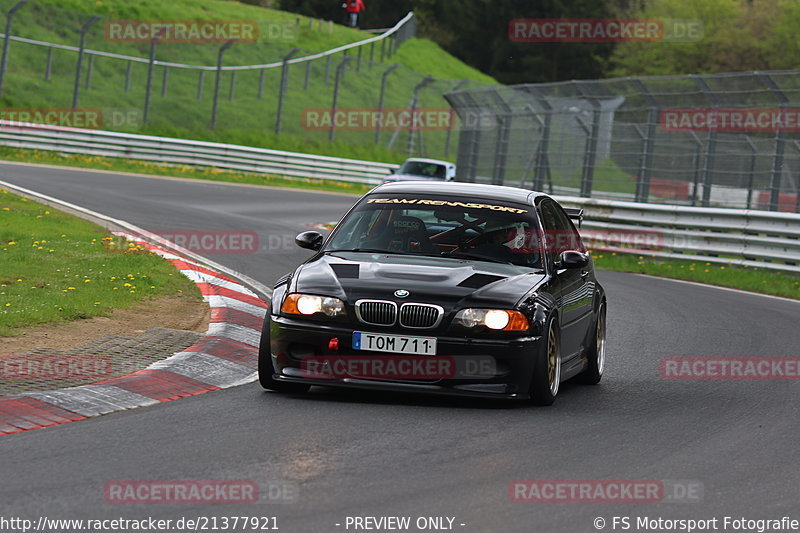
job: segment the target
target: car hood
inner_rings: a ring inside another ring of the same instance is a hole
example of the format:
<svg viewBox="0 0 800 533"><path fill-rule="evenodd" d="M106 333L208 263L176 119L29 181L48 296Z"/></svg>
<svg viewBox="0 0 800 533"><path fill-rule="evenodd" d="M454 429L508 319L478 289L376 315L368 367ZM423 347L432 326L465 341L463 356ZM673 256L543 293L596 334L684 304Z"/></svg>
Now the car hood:
<svg viewBox="0 0 800 533"><path fill-rule="evenodd" d="M544 280L542 272L525 267L453 258L354 252L335 252L321 255L300 267L296 273L292 282L294 291L338 297L352 304L356 301L363 298L437 304L448 310L457 307L512 307L533 288ZM408 290L411 295L402 299L395 296L395 290Z"/></svg>

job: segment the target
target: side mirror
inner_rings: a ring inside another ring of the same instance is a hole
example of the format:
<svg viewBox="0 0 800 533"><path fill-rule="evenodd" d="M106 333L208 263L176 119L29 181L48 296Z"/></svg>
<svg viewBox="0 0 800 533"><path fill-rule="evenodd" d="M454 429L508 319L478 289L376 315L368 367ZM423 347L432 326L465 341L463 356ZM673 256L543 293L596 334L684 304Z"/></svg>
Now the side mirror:
<svg viewBox="0 0 800 533"><path fill-rule="evenodd" d="M586 267L589 263L589 255L582 252L571 250L561 252L555 266L560 269L577 269Z"/></svg>
<svg viewBox="0 0 800 533"><path fill-rule="evenodd" d="M296 236L295 241L298 247L315 251L320 251L324 239L323 235L315 231L307 231Z"/></svg>

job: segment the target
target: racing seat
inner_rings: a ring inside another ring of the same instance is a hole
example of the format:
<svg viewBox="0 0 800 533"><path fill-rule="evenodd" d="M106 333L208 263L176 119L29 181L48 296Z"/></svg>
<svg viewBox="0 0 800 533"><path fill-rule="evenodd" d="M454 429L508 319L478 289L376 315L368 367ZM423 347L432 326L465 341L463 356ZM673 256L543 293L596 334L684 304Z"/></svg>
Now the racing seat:
<svg viewBox="0 0 800 533"><path fill-rule="evenodd" d="M390 222L381 235L363 244L364 248L379 249L390 251L417 253L434 254L438 252L437 248L430 240L425 224L420 218L409 216L399 216Z"/></svg>

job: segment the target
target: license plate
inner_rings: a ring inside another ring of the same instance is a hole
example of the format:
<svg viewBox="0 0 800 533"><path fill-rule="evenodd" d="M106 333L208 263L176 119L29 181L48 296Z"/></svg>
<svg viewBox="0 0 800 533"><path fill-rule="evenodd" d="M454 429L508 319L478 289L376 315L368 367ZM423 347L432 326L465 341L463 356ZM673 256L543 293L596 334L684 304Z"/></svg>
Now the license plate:
<svg viewBox="0 0 800 533"><path fill-rule="evenodd" d="M357 350L363 350L420 355L435 355L437 340L435 337L422 337L395 335L378 334L363 332L354 332L353 337L353 348Z"/></svg>

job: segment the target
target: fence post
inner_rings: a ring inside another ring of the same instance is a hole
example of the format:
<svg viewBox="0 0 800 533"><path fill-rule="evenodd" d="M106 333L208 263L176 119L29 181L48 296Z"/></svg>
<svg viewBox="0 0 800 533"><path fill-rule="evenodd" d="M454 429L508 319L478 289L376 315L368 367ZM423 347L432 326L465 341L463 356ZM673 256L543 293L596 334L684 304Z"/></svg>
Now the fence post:
<svg viewBox="0 0 800 533"><path fill-rule="evenodd" d="M415 135L414 124L419 101L419 93L428 85L434 82L434 78L431 76L426 76L414 89L412 99L410 106L411 113L410 118L410 126L406 150L409 155L413 154L415 148L414 143ZM396 129L395 136L397 133Z"/></svg>
<svg viewBox="0 0 800 533"><path fill-rule="evenodd" d="M358 49L357 63L356 68L356 72L360 72L361 68L362 57L362 53L363 51L361 46L359 46Z"/></svg>
<svg viewBox="0 0 800 533"><path fill-rule="evenodd" d="M648 104L647 125L647 130L642 139L642 153L640 159L639 169L635 195L635 201L646 203L649 201L649 190L651 175L652 160L655 142L655 138L657 130L656 126L659 119L659 109L656 100L649 92L643 82L639 79L633 79L632 82L646 100Z"/></svg>
<svg viewBox="0 0 800 533"><path fill-rule="evenodd" d="M166 97L168 88L169 66L163 66L162 80L161 93L161 98Z"/></svg>
<svg viewBox="0 0 800 533"><path fill-rule="evenodd" d="M151 96L153 79L156 47L157 41L153 39L150 44L148 68L145 92L145 100L143 114L143 124L146 125L148 121L151 101Z"/></svg>
<svg viewBox="0 0 800 533"><path fill-rule="evenodd" d="M776 143L771 175L769 211L777 211L779 207L780 193L784 160L786 133L785 129L779 125L776 134L775 143ZM783 91L779 89L772 78L767 74L759 74L760 80L773 94L780 101L781 116L785 117L789 102L788 98ZM798 194L800 197L800 190Z"/></svg>
<svg viewBox="0 0 800 533"><path fill-rule="evenodd" d="M309 60L305 62L306 64L304 83L304 90L308 90L309 84L312 65L312 62L313 61Z"/></svg>
<svg viewBox="0 0 800 533"><path fill-rule="evenodd" d="M226 50L232 46L235 42L234 40L230 40L219 48L214 90L212 106L212 113L211 117L210 128L212 129L216 128L218 103L221 80L222 72L222 65L223 55Z"/></svg>
<svg viewBox="0 0 800 533"><path fill-rule="evenodd" d="M445 146L445 150L444 154L445 160L449 158L450 147L451 143L452 132L455 121L456 114L451 109L448 127L446 135ZM460 89L471 80L460 80L454 87L450 92L454 92Z"/></svg>
<svg viewBox="0 0 800 533"><path fill-rule="evenodd" d="M48 48L48 52L46 64L45 77L45 81L49 82L51 80L52 64L53 48Z"/></svg>
<svg viewBox="0 0 800 533"><path fill-rule="evenodd" d="M84 55L86 34L92 25L101 18L98 16L94 16L81 27L80 36L80 40L78 56L76 70L76 74L73 92L72 105L72 109L77 108L79 99L80 83L83 55Z"/></svg>
<svg viewBox="0 0 800 533"><path fill-rule="evenodd" d="M231 76L230 81L229 90L228 101L232 101L234 97L235 89L236 71L231 71Z"/></svg>
<svg viewBox="0 0 800 533"><path fill-rule="evenodd" d="M7 66L10 42L12 27L13 16L19 9L23 7L27 0L21 0L7 12L7 17L5 29L5 33L2 57L0 60L0 92L2 92Z"/></svg>
<svg viewBox="0 0 800 533"><path fill-rule="evenodd" d="M94 55L89 54L88 58L87 73L85 85L85 89L89 90L91 87L91 81L93 70Z"/></svg>
<svg viewBox="0 0 800 533"><path fill-rule="evenodd" d="M278 98L278 104L275 131L276 135L280 135L282 123L282 116L284 104L285 93L288 85L289 67L289 60L301 50L298 48L294 48L282 59L281 76Z"/></svg>
<svg viewBox="0 0 800 533"><path fill-rule="evenodd" d="M710 206L711 191L713 183L712 169L714 165L717 139L717 132L714 128L710 128L707 139L706 155L702 171L703 193L702 205L706 207ZM711 104L712 110L719 107L718 99L704 80L696 75L689 75L689 76Z"/></svg>
<svg viewBox="0 0 800 533"><path fill-rule="evenodd" d="M258 97L259 99L263 99L264 80L265 76L265 69L261 68L259 75L258 92Z"/></svg>
<svg viewBox="0 0 800 533"><path fill-rule="evenodd" d="M326 86L329 82L329 77L331 64L331 60L332 56L328 55L326 58L325 75L324 79Z"/></svg>
<svg viewBox="0 0 800 533"><path fill-rule="evenodd" d="M749 166L747 190L748 188L746 208L751 210L754 182L754 177L757 153L757 148L748 134L745 139L751 151L750 164Z"/></svg>
<svg viewBox="0 0 800 533"><path fill-rule="evenodd" d="M499 128L495 146L495 154L492 177L492 184L501 185L504 183L505 177L511 126L513 118L512 110L504 100L498 93L496 89L492 89L491 94L500 112L495 112Z"/></svg>
<svg viewBox="0 0 800 533"><path fill-rule="evenodd" d="M400 66L399 64L394 64L387 69L382 75L381 86L378 105L378 123L376 127L375 140L375 145L379 144L380 140L381 131L383 124L383 111L387 81L388 76Z"/></svg>
<svg viewBox="0 0 800 533"><path fill-rule="evenodd" d="M331 117L331 124L329 132L329 142L334 141L335 129L335 118L338 102L339 88L343 73L348 63L352 58L348 56L343 58L336 70L333 97Z"/></svg>
<svg viewBox="0 0 800 533"><path fill-rule="evenodd" d="M200 70L198 80L198 86L197 90L196 99L198 100L202 99L204 86L204 80L205 70Z"/></svg>
<svg viewBox="0 0 800 533"><path fill-rule="evenodd" d="M126 93L130 91L130 87L132 75L132 72L133 62L129 60L126 66L126 74L124 90Z"/></svg>

